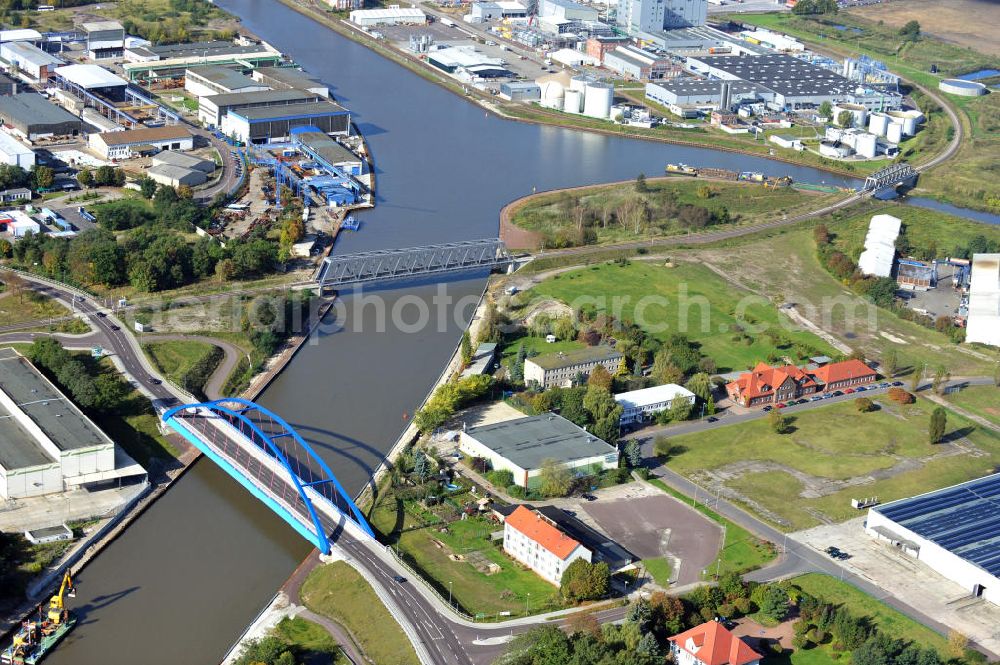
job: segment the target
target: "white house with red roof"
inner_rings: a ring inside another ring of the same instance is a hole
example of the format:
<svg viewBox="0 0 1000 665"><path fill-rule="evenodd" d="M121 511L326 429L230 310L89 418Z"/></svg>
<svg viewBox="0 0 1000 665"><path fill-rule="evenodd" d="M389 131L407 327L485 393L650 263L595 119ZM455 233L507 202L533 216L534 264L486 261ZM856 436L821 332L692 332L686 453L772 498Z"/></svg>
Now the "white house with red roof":
<svg viewBox="0 0 1000 665"><path fill-rule="evenodd" d="M689 630L669 638L671 651L676 665L757 665L763 658L742 640L734 635L717 621L710 621Z"/></svg>
<svg viewBox="0 0 1000 665"><path fill-rule="evenodd" d="M583 559L591 563L592 552L578 541L565 534L549 520L540 514L522 505L517 507L504 521L504 551L516 560L530 568L547 581L556 585L560 585L563 573L571 562L577 559Z"/></svg>

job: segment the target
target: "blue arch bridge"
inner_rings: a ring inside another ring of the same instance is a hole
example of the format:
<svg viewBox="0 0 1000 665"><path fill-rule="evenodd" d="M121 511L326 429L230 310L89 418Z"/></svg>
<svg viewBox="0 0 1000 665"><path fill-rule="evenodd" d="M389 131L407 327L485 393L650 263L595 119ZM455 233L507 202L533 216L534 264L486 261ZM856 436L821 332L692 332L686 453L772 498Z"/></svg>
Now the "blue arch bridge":
<svg viewBox="0 0 1000 665"><path fill-rule="evenodd" d="M329 554L336 533L345 530L364 541L375 537L365 518L328 466L306 441L281 417L265 408L243 398L225 398L208 402L183 405L166 411L162 417L163 421L218 465L325 554Z"/></svg>

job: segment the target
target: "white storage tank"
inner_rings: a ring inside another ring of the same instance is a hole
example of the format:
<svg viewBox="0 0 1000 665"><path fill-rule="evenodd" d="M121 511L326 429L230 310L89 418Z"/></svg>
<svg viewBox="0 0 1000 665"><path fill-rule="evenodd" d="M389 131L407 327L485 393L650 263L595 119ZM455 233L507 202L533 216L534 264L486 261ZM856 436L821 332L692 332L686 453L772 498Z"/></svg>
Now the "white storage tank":
<svg viewBox="0 0 1000 665"><path fill-rule="evenodd" d="M902 111L891 111L887 114L891 117L891 122L901 125L902 129L902 134L905 136L912 136L916 134L916 130L917 122L914 116Z"/></svg>
<svg viewBox="0 0 1000 665"><path fill-rule="evenodd" d="M854 147L857 154L863 157L870 158L874 158L876 154L877 144L877 137L873 134L866 133L855 136Z"/></svg>
<svg viewBox="0 0 1000 665"><path fill-rule="evenodd" d="M852 127L864 128L867 124L867 119L868 115L865 107L857 104L844 103L833 106L833 120L839 124L838 118L843 111L849 111L853 117Z"/></svg>
<svg viewBox="0 0 1000 665"><path fill-rule="evenodd" d="M564 88L558 81L546 81L541 86L541 93L540 104L545 107L561 109L564 104L564 97L565 93Z"/></svg>
<svg viewBox="0 0 1000 665"><path fill-rule="evenodd" d="M614 97L614 89L612 84L602 83L591 83L586 86L585 93L583 111L584 115L591 117L603 119L609 118Z"/></svg>
<svg viewBox="0 0 1000 665"><path fill-rule="evenodd" d="M838 142L822 141L819 147L819 151L821 155L836 158L841 158L849 156L853 152L852 148L843 143Z"/></svg>
<svg viewBox="0 0 1000 665"><path fill-rule="evenodd" d="M902 134L902 125L898 123L891 123L888 127L886 137L887 141L891 143L897 144L901 142L903 137Z"/></svg>
<svg viewBox="0 0 1000 665"><path fill-rule="evenodd" d="M583 93L588 85L595 81L592 77L585 75L579 75L571 77L569 89Z"/></svg>
<svg viewBox="0 0 1000 665"><path fill-rule="evenodd" d="M880 113L874 113L870 115L869 126L869 130L872 134L883 137L886 136L887 129L891 119L886 114Z"/></svg>
<svg viewBox="0 0 1000 665"><path fill-rule="evenodd" d="M572 89L565 91L564 111L568 113L577 114L581 112L584 95L582 91Z"/></svg>

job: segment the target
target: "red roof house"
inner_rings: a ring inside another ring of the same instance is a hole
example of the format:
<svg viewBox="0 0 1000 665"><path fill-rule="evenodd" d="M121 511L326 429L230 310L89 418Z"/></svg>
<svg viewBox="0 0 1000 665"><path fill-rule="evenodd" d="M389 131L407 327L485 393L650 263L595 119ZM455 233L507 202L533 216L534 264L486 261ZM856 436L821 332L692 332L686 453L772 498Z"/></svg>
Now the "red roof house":
<svg viewBox="0 0 1000 665"><path fill-rule="evenodd" d="M669 638L676 665L756 665L763 657L739 638L735 636L720 623L715 621L709 621L685 632Z"/></svg>
<svg viewBox="0 0 1000 665"><path fill-rule="evenodd" d="M752 371L743 374L737 379L727 384L727 392L733 401L744 406L752 406L760 404L778 402L796 398L818 391L818 386L814 379L801 369L793 365L787 365L777 368L769 366L764 363L759 363Z"/></svg>
<svg viewBox="0 0 1000 665"><path fill-rule="evenodd" d="M877 373L860 360L851 359L845 361L824 365L812 371L812 376L823 384L824 390L836 390L843 387L849 387L853 385L858 385L875 381L877 377Z"/></svg>

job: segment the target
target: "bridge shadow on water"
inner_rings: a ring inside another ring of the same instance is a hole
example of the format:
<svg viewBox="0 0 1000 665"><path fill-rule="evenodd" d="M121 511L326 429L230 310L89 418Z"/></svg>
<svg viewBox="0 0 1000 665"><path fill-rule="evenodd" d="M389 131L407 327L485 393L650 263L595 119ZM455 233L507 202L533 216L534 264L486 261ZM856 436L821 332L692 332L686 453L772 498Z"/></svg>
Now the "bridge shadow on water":
<svg viewBox="0 0 1000 665"><path fill-rule="evenodd" d="M377 495L377 488L373 476L376 466L372 466L375 458L380 463L384 460L388 469L392 471L392 465L386 458L386 453L371 445L359 439L329 430L303 424L297 424L291 423L292 427L314 448L330 451L339 457L347 460L363 470L366 480L358 490L359 495L365 484L372 490L373 496ZM370 457L360 455L342 447L336 445L336 441L344 442L354 448L365 451ZM326 460L335 474L340 478L335 461Z"/></svg>

